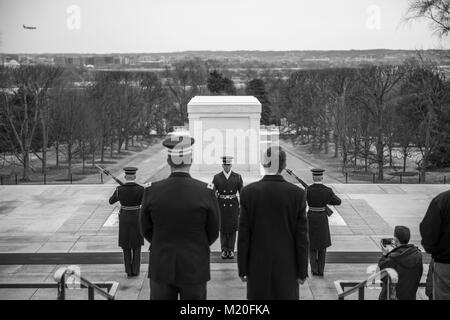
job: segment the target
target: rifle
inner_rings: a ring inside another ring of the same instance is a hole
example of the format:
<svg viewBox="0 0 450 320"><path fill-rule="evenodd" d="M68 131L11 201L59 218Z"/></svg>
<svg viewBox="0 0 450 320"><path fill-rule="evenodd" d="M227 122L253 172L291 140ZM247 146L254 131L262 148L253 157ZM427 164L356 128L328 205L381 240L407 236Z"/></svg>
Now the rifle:
<svg viewBox="0 0 450 320"><path fill-rule="evenodd" d="M120 180L111 174L107 169L103 168L100 166L96 164L94 165L103 173L108 176L109 176L115 180L119 185L123 185L124 183Z"/></svg>
<svg viewBox="0 0 450 320"><path fill-rule="evenodd" d="M301 179L297 176L295 175L293 171L287 168L285 169L288 174L292 176L299 182L300 182L305 189L305 192L308 187L308 185Z"/></svg>
<svg viewBox="0 0 450 320"><path fill-rule="evenodd" d="M307 191L308 185L301 179L291 170L287 168L285 169L288 174L292 176L304 187L305 191ZM333 212L332 209L331 210L327 204L325 211L327 215L327 216L331 216Z"/></svg>

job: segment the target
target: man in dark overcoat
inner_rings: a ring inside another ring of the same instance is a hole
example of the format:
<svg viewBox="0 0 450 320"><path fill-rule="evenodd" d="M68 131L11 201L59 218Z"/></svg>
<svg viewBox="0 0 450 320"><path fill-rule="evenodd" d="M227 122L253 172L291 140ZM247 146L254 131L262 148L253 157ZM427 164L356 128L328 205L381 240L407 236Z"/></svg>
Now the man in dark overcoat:
<svg viewBox="0 0 450 320"><path fill-rule="evenodd" d="M238 228L239 204L237 193L240 193L243 187L243 181L241 175L231 170L233 157L225 156L222 159L222 163L223 171L215 175L213 179L213 184L217 191L217 195L220 209L220 236L222 255L222 259L233 259L236 239L236 232Z"/></svg>
<svg viewBox="0 0 450 320"><path fill-rule="evenodd" d="M335 194L332 189L323 184L323 175L324 169L312 169L313 179L314 183L307 188L307 200L309 208L308 213L309 230L310 250L310 256L309 254L312 275L323 276L324 272L326 255L326 250L331 244L331 239L329 227L328 218L332 213L331 209L327 205L341 205L341 199L337 196Z"/></svg>
<svg viewBox="0 0 450 320"><path fill-rule="evenodd" d="M179 298L183 300L205 300L207 293L207 283L210 279L210 245L214 243L219 234L219 208L213 185L202 182L191 177L189 173L192 160L192 146L194 139L188 136L178 136L174 135L164 140L163 144L168 150L168 163L172 171L168 178L151 184L145 190L140 217L142 234L150 243L149 273L151 291L150 300L175 300Z"/></svg>
<svg viewBox="0 0 450 320"><path fill-rule="evenodd" d="M252 183L243 188L241 196L241 208L238 235L238 273L243 282L247 282L247 299L273 299L294 300L299 299L299 284L303 284L308 274L308 227L306 213L306 198L304 190L286 181L281 175L282 170L286 167L286 154L281 147L271 147L265 152L264 166L267 174L260 181Z"/></svg>
<svg viewBox="0 0 450 320"><path fill-rule="evenodd" d="M110 199L108 203L113 204L119 201L121 205L119 216L119 233L118 244L123 250L125 270L129 277L138 276L140 270L141 250L141 246L144 245L144 240L141 234L139 226L139 215L140 207L144 191L144 187L135 182L137 168L133 167L124 167L126 182L122 185L117 187Z"/></svg>
<svg viewBox="0 0 450 320"><path fill-rule="evenodd" d="M431 275L432 281L432 295L434 300L450 300L450 190L441 193L434 197L430 203L423 219L420 225L420 232L422 239L421 243L426 252L431 254L433 261L433 271Z"/></svg>

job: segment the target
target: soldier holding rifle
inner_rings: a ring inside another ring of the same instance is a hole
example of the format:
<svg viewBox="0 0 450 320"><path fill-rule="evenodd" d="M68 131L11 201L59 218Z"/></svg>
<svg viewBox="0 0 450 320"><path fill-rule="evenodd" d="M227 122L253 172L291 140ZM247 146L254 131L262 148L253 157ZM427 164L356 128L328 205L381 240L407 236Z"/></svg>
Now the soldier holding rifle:
<svg viewBox="0 0 450 320"><path fill-rule="evenodd" d="M312 275L323 276L326 256L326 248L331 246L331 238L329 229L328 218L333 212L327 205L341 205L341 199L334 194L333 190L322 183L324 169L312 169L313 178L314 184L309 186L301 179L294 174L292 170L286 168L286 172L297 179L307 191L307 200L309 208L308 212L308 216L310 248L310 262Z"/></svg>
<svg viewBox="0 0 450 320"><path fill-rule="evenodd" d="M125 270L129 278L130 277L138 276L140 270L141 250L141 246L144 245L144 240L139 227L139 215L142 199L144 192L144 187L136 183L135 184L137 167L124 167L126 183L123 183L115 177L112 177L121 184L116 189L110 198L108 203L113 204L119 201L121 205L119 216L119 234L118 245L123 249Z"/></svg>
<svg viewBox="0 0 450 320"><path fill-rule="evenodd" d="M324 275L324 271L326 254L326 248L331 246L331 239L328 221L328 217L333 213L327 205L341 205L341 199L335 195L332 189L323 184L323 175L324 169L311 169L314 183L307 188L307 202L309 207L308 214L309 229L310 249L310 259L311 271L313 275L322 276Z"/></svg>

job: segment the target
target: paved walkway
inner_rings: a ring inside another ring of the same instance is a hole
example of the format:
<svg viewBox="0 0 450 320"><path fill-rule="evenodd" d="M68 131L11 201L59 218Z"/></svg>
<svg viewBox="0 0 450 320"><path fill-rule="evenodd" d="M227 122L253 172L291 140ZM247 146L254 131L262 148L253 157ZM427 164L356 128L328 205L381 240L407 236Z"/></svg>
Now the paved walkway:
<svg viewBox="0 0 450 320"><path fill-rule="evenodd" d="M116 217L119 205L109 205L107 200L114 190L114 185L63 185L29 186L0 186L0 253L73 252L118 252L117 241L118 226ZM412 243L420 244L420 237L418 227L431 199L437 194L448 189L445 185L340 185L331 185L343 200L342 206L332 208L342 219L344 223L331 223L332 243L331 251L377 251L380 238L392 235L394 225L400 224L408 226L412 232ZM215 242L211 251L219 251L219 243Z"/></svg>
<svg viewBox="0 0 450 320"><path fill-rule="evenodd" d="M137 175L137 182L142 184L147 182L154 174L158 172L167 165L166 160L167 155L165 149L158 139L154 144L139 152L123 151L125 153L131 153L131 155L125 156L121 159L117 159L116 163L109 165L101 165L110 171L114 176L122 180L124 174L123 167L128 166L135 166L139 168ZM88 183L99 183L99 177L96 175L91 175L77 182L77 184ZM105 184L117 184L114 180L107 176L103 177Z"/></svg>
<svg viewBox="0 0 450 320"><path fill-rule="evenodd" d="M118 205L109 205L107 200L114 190L116 183L110 178L104 185L24 185L0 186L0 253L85 252L119 252L117 245L117 219ZM420 244L420 239L418 227L431 199L439 193L448 189L447 185L412 185L340 184L329 184L343 200L343 205L333 208L335 213L330 220L333 245L329 251L368 251L377 252L380 238L392 235L394 225L400 224L408 226L412 232L412 243ZM111 171L119 177L122 173L122 166L133 165L139 167L138 182L142 183L164 179L169 175L165 151L159 143L149 148L112 167ZM289 145L283 145L288 151L288 166L307 183L312 183L310 169L313 165L290 149ZM212 251L220 251L218 240L212 247ZM287 180L296 183L294 177L284 174ZM324 176L331 182L337 182L332 176ZM202 177L206 181L210 181L211 177Z"/></svg>

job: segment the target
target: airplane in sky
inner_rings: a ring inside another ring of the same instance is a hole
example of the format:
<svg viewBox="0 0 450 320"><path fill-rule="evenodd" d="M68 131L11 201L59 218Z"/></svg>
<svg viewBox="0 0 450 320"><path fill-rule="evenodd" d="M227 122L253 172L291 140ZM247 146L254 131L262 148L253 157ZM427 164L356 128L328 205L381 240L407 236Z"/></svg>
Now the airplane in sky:
<svg viewBox="0 0 450 320"><path fill-rule="evenodd" d="M28 26L27 26L23 24L23 28L25 29L29 29L32 30L36 29L36 27Z"/></svg>

